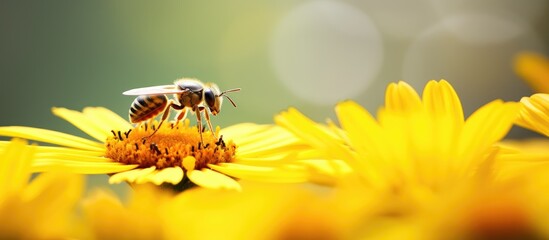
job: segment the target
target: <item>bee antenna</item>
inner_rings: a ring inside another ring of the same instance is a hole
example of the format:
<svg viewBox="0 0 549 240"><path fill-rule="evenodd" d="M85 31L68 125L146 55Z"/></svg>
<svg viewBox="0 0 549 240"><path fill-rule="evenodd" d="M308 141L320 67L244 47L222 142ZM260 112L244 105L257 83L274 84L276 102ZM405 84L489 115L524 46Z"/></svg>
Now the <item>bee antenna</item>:
<svg viewBox="0 0 549 240"><path fill-rule="evenodd" d="M227 93L233 92L237 92L241 90L241 88L234 88L236 89L231 89L223 91L219 96L222 96Z"/></svg>
<svg viewBox="0 0 549 240"><path fill-rule="evenodd" d="M237 107L235 103L229 96L225 95L222 95L225 97L230 101L235 108Z"/></svg>
<svg viewBox="0 0 549 240"><path fill-rule="evenodd" d="M241 88L233 88L235 89L231 89L223 91L222 93L215 97L219 97L223 96L227 98L232 104L235 107L237 107L235 103L229 96L225 95L227 93L233 92L237 92L241 90Z"/></svg>

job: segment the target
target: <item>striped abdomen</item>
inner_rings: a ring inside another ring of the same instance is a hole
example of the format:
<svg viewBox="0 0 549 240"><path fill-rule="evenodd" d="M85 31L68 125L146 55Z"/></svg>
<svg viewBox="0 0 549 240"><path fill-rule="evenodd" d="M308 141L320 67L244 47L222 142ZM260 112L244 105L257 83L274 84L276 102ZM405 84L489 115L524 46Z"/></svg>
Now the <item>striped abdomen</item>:
<svg viewBox="0 0 549 240"><path fill-rule="evenodd" d="M168 101L167 97L164 95L144 95L142 96L138 96L132 103L129 111L129 115L131 123L137 123L153 118L163 111L167 105Z"/></svg>

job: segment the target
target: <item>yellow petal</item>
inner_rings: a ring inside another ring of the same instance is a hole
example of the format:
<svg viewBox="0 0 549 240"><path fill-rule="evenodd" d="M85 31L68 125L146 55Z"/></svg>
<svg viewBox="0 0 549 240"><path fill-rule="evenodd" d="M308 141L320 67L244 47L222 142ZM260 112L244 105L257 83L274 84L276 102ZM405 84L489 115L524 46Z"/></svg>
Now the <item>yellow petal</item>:
<svg viewBox="0 0 549 240"><path fill-rule="evenodd" d="M240 178L248 180L268 182L291 183L296 183L305 182L309 179L309 175L307 171L302 167L300 168L288 169L269 167L263 167L249 166L237 164L227 163L222 163L224 164L214 165L210 164L209 167L215 170L228 175L236 178Z"/></svg>
<svg viewBox="0 0 549 240"><path fill-rule="evenodd" d="M126 120L110 110L106 108L100 107L87 107L82 111L85 115L91 118L97 123L102 123L109 131L112 129L125 130L133 128L132 124L131 124Z"/></svg>
<svg viewBox="0 0 549 240"><path fill-rule="evenodd" d="M531 139L509 140L504 140L497 143L498 148L500 148L500 153L536 153L549 154L549 138L529 138ZM549 161L549 157L547 160Z"/></svg>
<svg viewBox="0 0 549 240"><path fill-rule="evenodd" d="M25 140L17 139L13 139L0 153L0 199L2 199L5 194L12 192L16 192L22 189L27 184L31 174L30 170L34 152L34 147L28 146Z"/></svg>
<svg viewBox="0 0 549 240"><path fill-rule="evenodd" d="M251 148L248 146L245 147L240 145L237 145L236 155L238 159L242 159L246 158L253 159L251 158L262 159L280 159L292 154L297 154L302 152L311 150L311 147L303 143L297 144L293 144L281 142L279 143L281 144L275 143L270 147L268 146L262 146L255 149ZM263 144L259 144L255 146L262 145Z"/></svg>
<svg viewBox="0 0 549 240"><path fill-rule="evenodd" d="M239 146L238 151L242 153L252 155L252 154L263 153L266 149L270 149L283 148L290 145L295 145L301 141L292 134L286 130L278 126L272 126L264 130L248 137L239 141L234 142Z"/></svg>
<svg viewBox="0 0 549 240"><path fill-rule="evenodd" d="M482 146L488 146L499 140L505 136L511 127L518 115L519 105L512 102L504 103L501 101L496 100L482 107L476 111L467 119L461 141L475 148L482 148ZM476 136L483 136L481 138Z"/></svg>
<svg viewBox="0 0 549 240"><path fill-rule="evenodd" d="M110 193L97 191L93 193L92 197L87 199L83 203L83 213L87 220L87 226L91 227L92 236L88 239L166 239L162 231L162 227L176 223L171 221L167 222L159 216L159 209L164 207L167 202L164 196L165 192L162 192L148 185L139 185L134 188L129 197L127 203L122 204L114 194Z"/></svg>
<svg viewBox="0 0 549 240"><path fill-rule="evenodd" d="M230 139L241 145L244 141L248 141L249 137L253 136L258 133L260 133L270 128L270 125L262 125L251 123L241 123L227 127L220 130L220 135L223 135L225 139Z"/></svg>
<svg viewBox="0 0 549 240"><path fill-rule="evenodd" d="M189 171L194 170L196 162L196 159L192 156L187 156L182 160L182 164L185 170Z"/></svg>
<svg viewBox="0 0 549 240"><path fill-rule="evenodd" d="M45 158L49 156L59 156L57 155L66 156L77 156L73 158L78 158L78 156L100 157L100 156L104 155L104 151L93 151L85 150L54 146L32 146L35 150L35 155L34 153L35 158ZM7 147L10 142L8 141L0 141L0 153Z"/></svg>
<svg viewBox="0 0 549 240"><path fill-rule="evenodd" d="M90 117L83 114L82 112L71 110L64 108L52 108L52 112L57 116L62 118L78 128L90 136L96 139L101 142L105 142L112 129L107 129L100 125L96 124Z"/></svg>
<svg viewBox="0 0 549 240"><path fill-rule="evenodd" d="M49 153L47 152L41 152L43 153L39 153L35 154L35 161L61 160L75 161L88 162L113 162L111 159L99 156L94 156L78 154L54 153L56 152Z"/></svg>
<svg viewBox="0 0 549 240"><path fill-rule="evenodd" d="M258 126L250 125L246 125L253 130L253 132L249 130L241 134L237 133L232 137L238 145L245 145L256 142L257 140L261 139L263 140L268 137L276 137L282 135L291 136L291 134L284 129L278 126L274 125L256 125Z"/></svg>
<svg viewBox="0 0 549 240"><path fill-rule="evenodd" d="M356 151L363 156L370 155L375 155L380 156L385 155L379 151L388 145L385 134L375 119L360 105L351 101L347 101L338 104L335 109L339 120L342 127L347 133L349 140ZM367 166L362 158L357 161L348 163L358 172L365 173L370 172L371 167ZM348 161L352 161L354 159L345 159ZM376 162L371 161L370 164L375 164Z"/></svg>
<svg viewBox="0 0 549 240"><path fill-rule="evenodd" d="M152 167L141 169L135 169L118 173L117 173L113 175L109 178L109 183L112 184L116 183L127 182L131 183L136 181L138 179L151 173L155 171L156 167Z"/></svg>
<svg viewBox="0 0 549 240"><path fill-rule="evenodd" d="M444 175L448 175L447 171L453 170L446 168L448 159L452 157L452 153L459 140L459 135L462 130L464 123L464 116L461 103L454 89L448 82L441 80L440 82L434 81L429 81L424 90L423 95L423 101L425 108L425 112L417 116L419 120L417 126L414 124L412 131L414 140L410 143L413 147L414 154L419 158L427 159L432 158L440 158L441 160L433 162L427 162L423 161L418 165L420 169L424 169L424 172L438 173L439 174L432 174L434 179L439 179ZM420 174L427 177L427 173Z"/></svg>
<svg viewBox="0 0 549 240"><path fill-rule="evenodd" d="M385 106L390 112L395 110L407 112L408 111L414 111L422 107L421 99L415 90L408 84L402 81L397 84L393 83L389 84L386 91L385 100Z"/></svg>
<svg viewBox="0 0 549 240"><path fill-rule="evenodd" d="M290 109L275 116L275 122L279 125L287 129L312 147L320 151L324 151L325 156L335 159L351 159L353 154L344 144L343 140L338 137L326 128L321 127L294 108L290 108Z"/></svg>
<svg viewBox="0 0 549 240"><path fill-rule="evenodd" d="M72 160L44 159L39 159L32 164L32 172L45 172L50 171L61 170L74 173L85 174L104 174L121 172L136 168L139 165L126 165L114 162L84 162L76 160Z"/></svg>
<svg viewBox="0 0 549 240"><path fill-rule="evenodd" d="M433 81L429 81L424 90L423 95L423 102L428 111L436 116L451 116L453 121L452 120L452 125L461 126L464 121L464 116L461 103L459 98L457 94L451 85L445 80L441 80L440 82Z"/></svg>
<svg viewBox="0 0 549 240"><path fill-rule="evenodd" d="M520 116L517 120L518 125L543 134L549 137L549 94L535 94L530 97L523 97L520 102L522 107L520 112Z"/></svg>
<svg viewBox="0 0 549 240"><path fill-rule="evenodd" d="M9 126L5 127L0 127L0 136L3 136L20 138L53 144L92 151L104 151L104 147L102 143L95 142L90 140L67 134L55 131L37 128L17 126Z"/></svg>
<svg viewBox="0 0 549 240"><path fill-rule="evenodd" d="M40 234L39 236L29 238L51 239L60 237L67 233L70 225L70 217L73 212L77 202L80 198L84 189L84 177L81 175L58 172L42 173L32 180L22 193L22 199L25 203L25 208L29 210L27 216L11 216L16 221L23 217L28 217L28 230Z"/></svg>
<svg viewBox="0 0 549 240"><path fill-rule="evenodd" d="M317 173L318 172L325 174L342 176L352 172L353 170L345 161L337 160L329 160L331 161L323 160L305 160L303 161L298 161L302 164L306 166L315 169Z"/></svg>
<svg viewBox="0 0 549 240"><path fill-rule="evenodd" d="M136 178L136 183L140 184L149 182L154 184L156 185L160 185L166 182L166 183L170 183L174 185L178 184L183 179L184 175L182 168L178 167L171 167L169 168L165 168L161 170L157 170L147 175L142 176L137 179Z"/></svg>
<svg viewBox="0 0 549 240"><path fill-rule="evenodd" d="M42 204L51 206L50 204L55 204L53 200L47 200L50 199L63 198L65 201L76 202L82 193L84 182L83 176L75 174L72 174L54 171L38 175L25 189L23 197L24 200L39 199L46 202Z"/></svg>
<svg viewBox="0 0 549 240"><path fill-rule="evenodd" d="M60 154L73 155L90 156L94 156L98 157L104 155L105 151L103 148L101 151L93 151L77 149L69 148L65 147L51 146L36 146L36 151L37 155L46 154Z"/></svg>
<svg viewBox="0 0 549 240"><path fill-rule="evenodd" d="M495 142L500 140L507 134L518 115L519 107L518 103L511 103L513 102L504 103L500 100L496 100L485 105L476 111L469 117L465 123L463 130L461 134L458 149L458 156L462 156L462 160L466 161L476 159L483 159L481 158L472 156L479 156L479 154L485 154L486 152ZM470 162L461 162L453 164L459 164L463 166L469 166ZM469 169L466 167L462 168L462 170Z"/></svg>
<svg viewBox="0 0 549 240"><path fill-rule="evenodd" d="M513 178L519 176L525 176L539 170L548 169L549 167L549 152L546 151L545 153L541 152L529 153L529 152L510 154L502 154L497 157L497 170L498 168L497 177L500 179L506 179Z"/></svg>
<svg viewBox="0 0 549 240"><path fill-rule="evenodd" d="M247 154L245 155L238 153L234 162L242 165L261 166L267 166L273 167L280 166L286 164L292 164L299 160L321 159L325 157L320 150L312 149L308 146L290 146L283 149L276 149L280 152L272 151L267 152L271 154L258 153L257 155Z"/></svg>
<svg viewBox="0 0 549 240"><path fill-rule="evenodd" d="M223 174L204 168L206 169L187 171L187 175L190 180L197 185L202 187L214 189L225 189L241 191L241 185L233 179Z"/></svg>

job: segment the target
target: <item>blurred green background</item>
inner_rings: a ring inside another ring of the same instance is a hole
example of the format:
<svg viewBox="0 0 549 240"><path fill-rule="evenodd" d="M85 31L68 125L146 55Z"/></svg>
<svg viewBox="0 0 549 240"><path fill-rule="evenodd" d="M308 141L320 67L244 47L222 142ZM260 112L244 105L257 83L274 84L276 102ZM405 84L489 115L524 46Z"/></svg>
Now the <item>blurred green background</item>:
<svg viewBox="0 0 549 240"><path fill-rule="evenodd" d="M126 90L139 87L169 84L179 77L194 77L206 82L215 82L223 89L241 87L242 91L231 95L238 105L236 110L226 103L220 115L213 118L213 124L225 126L241 122L271 123L274 114L292 105L317 121L334 118L333 105L339 101L353 98L373 113L384 101L384 91L389 82L405 80L420 91L428 80L445 78L452 83L461 97L466 114L493 99L518 100L532 91L512 71L513 55L525 50L548 54L549 36L549 0L516 1L512 0L459 0L455 1L423 0L361 1L357 0L283 1L126 1L4 1L0 3L0 101L3 107L0 125L23 125L52 129L84 136L80 131L50 114L51 107L56 106L80 110L87 106L104 106L125 117L133 98L120 94Z"/></svg>

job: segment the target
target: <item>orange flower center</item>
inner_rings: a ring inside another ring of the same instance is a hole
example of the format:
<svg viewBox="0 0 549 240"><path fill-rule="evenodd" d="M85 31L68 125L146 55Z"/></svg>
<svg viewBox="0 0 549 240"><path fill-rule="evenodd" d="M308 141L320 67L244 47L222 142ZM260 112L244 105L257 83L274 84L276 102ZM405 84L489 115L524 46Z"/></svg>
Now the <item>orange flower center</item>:
<svg viewBox="0 0 549 240"><path fill-rule="evenodd" d="M196 126L189 127L190 123L188 119L183 122L176 125L172 122L166 122L153 134L158 124L156 121L151 124L144 124L124 132L112 130L113 135L108 138L106 142L106 156L114 161L126 164L138 164L140 168L146 168L154 166L158 169L177 166L182 167L183 159L188 156L193 156L196 160L195 169L205 168L209 164L215 164L227 162L233 162L235 153L236 145L230 140L227 144L221 136L217 140L209 130L202 133L203 142ZM216 135L219 135L219 126L216 130Z"/></svg>

